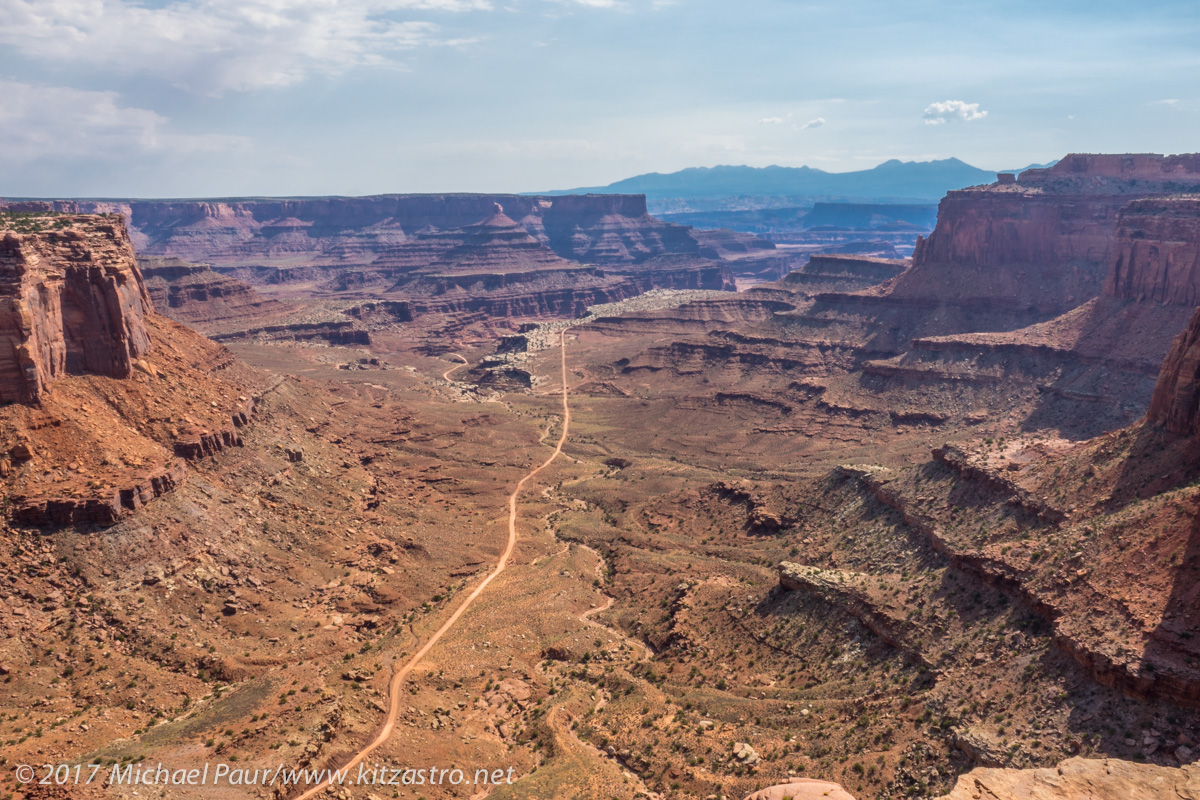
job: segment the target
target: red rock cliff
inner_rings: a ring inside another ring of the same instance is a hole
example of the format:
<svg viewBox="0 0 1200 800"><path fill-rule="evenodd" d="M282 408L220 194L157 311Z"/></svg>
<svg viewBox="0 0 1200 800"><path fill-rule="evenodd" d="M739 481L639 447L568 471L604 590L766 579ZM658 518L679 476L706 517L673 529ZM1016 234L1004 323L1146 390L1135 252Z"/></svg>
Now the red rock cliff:
<svg viewBox="0 0 1200 800"><path fill-rule="evenodd" d="M1120 212L1115 240L1113 263L1103 291L1109 296L1175 305L1194 306L1200 304L1200 197L1134 200Z"/></svg>
<svg viewBox="0 0 1200 800"><path fill-rule="evenodd" d="M1147 417L1149 421L1163 426L1175 433L1193 436L1200 435L1200 308L1191 319L1186 329L1175 338L1160 371L1152 397Z"/></svg>
<svg viewBox="0 0 1200 800"><path fill-rule="evenodd" d="M1156 154L1069 154L1050 168L1027 170L1019 174L1018 183L1025 186L1061 185L1072 183L1078 186L1081 181L1093 187L1107 186L1109 191L1124 189L1137 192L1137 184L1149 184L1158 187L1158 191L1176 191L1180 188L1194 184L1200 173L1200 154L1186 154L1167 156Z"/></svg>
<svg viewBox="0 0 1200 800"><path fill-rule="evenodd" d="M986 298L993 303L1066 310L1099 294L1114 258L1120 212L1132 200L1200 190L1200 155L1177 156L1133 155L1069 155L1050 169L1024 171L1016 182L950 192L940 205L937 226L928 239L917 241L913 268L896 284L894 297L930 295L963 301Z"/></svg>
<svg viewBox="0 0 1200 800"><path fill-rule="evenodd" d="M136 265L136 260L121 216L24 215L0 214L0 402L37 403L53 379L66 374L93 374L127 378L133 363L150 348L144 317L153 308Z"/></svg>

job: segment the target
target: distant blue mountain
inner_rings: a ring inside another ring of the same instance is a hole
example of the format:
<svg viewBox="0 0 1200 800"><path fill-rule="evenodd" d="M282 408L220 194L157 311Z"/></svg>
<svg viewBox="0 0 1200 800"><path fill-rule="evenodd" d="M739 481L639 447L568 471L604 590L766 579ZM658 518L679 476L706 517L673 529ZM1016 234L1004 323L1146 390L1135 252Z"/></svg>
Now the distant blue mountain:
<svg viewBox="0 0 1200 800"><path fill-rule="evenodd" d="M726 166L689 168L669 174L651 173L628 178L602 187L587 187L543 193L553 195L588 193L622 193L645 194L651 202L671 198L699 199L725 197L824 198L828 199L938 201L950 190L995 182L996 172L980 169L955 158L923 162L891 160L870 169L850 172L833 173L814 168ZM1029 165L1026 169L1049 165Z"/></svg>

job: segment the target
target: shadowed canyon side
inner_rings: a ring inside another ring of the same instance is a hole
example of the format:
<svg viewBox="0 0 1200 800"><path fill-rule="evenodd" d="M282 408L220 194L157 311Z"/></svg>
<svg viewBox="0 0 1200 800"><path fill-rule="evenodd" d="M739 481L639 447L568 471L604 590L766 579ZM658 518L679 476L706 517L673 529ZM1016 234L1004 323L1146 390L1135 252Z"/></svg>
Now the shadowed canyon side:
<svg viewBox="0 0 1200 800"><path fill-rule="evenodd" d="M235 278L215 272L209 265L194 264L176 259L140 258L139 263L149 295L158 311L180 322L212 329L247 320L262 322L287 310L278 302L265 299L250 286Z"/></svg>
<svg viewBox="0 0 1200 800"><path fill-rule="evenodd" d="M1186 329L1176 336L1160 372L1149 407L1148 419L1173 433L1191 437L1200 436L1200 309L1192 317Z"/></svg>

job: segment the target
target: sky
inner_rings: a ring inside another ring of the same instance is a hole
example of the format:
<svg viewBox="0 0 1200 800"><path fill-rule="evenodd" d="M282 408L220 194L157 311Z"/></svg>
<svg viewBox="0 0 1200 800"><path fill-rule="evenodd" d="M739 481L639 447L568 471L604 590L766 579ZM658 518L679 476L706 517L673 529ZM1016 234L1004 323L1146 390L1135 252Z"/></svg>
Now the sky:
<svg viewBox="0 0 1200 800"><path fill-rule="evenodd" d="M1200 5L1193 0L904 0L117 0L0 0L0 197L197 197L471 191L518 192L602 185L637 174L723 164L810 166L836 172L867 168L892 158L920 161L953 156L986 169L1008 169L1055 159L1069 152L1200 152Z"/></svg>

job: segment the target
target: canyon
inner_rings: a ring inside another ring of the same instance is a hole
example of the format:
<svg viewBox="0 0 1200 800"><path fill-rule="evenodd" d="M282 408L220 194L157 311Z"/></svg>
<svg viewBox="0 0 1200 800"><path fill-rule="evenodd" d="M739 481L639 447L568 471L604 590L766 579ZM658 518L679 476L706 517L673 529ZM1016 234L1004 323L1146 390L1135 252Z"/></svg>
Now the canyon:
<svg viewBox="0 0 1200 800"><path fill-rule="evenodd" d="M1196 519L1200 518L1199 156L1074 156L945 197L933 230L906 259L857 254L796 254L746 233L699 231L654 220L639 197L407 196L275 200L10 203L0 214L0 477L6 562L0 569L0 736L10 763L64 762L343 766L368 753L382 762L511 767L519 778L488 797L1026 798L1173 797L1195 792L1200 720ZM0 783L20 797L100 797L89 787L56 793ZM426 799L472 797L466 786L423 786ZM342 786L333 797L380 798L381 787ZM280 787L228 795L294 797L303 793Z"/></svg>

